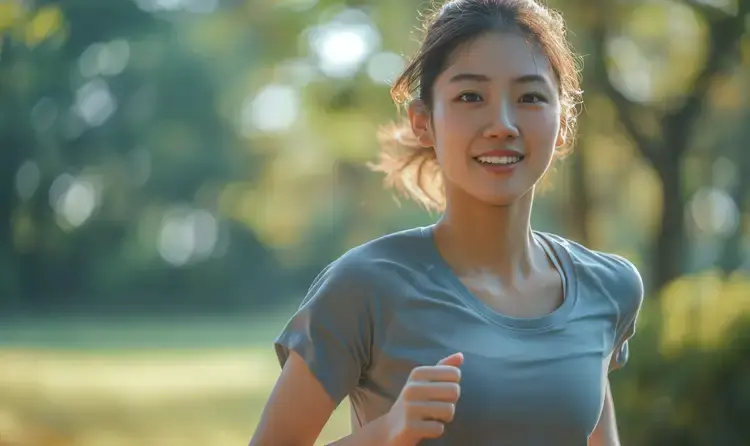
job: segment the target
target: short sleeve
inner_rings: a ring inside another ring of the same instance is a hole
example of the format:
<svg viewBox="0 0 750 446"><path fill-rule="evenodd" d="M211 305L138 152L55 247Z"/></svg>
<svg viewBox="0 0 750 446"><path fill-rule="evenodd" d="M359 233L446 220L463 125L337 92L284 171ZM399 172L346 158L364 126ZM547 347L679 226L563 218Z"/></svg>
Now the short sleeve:
<svg viewBox="0 0 750 446"><path fill-rule="evenodd" d="M372 287L368 285L366 268L346 263L342 258L323 270L313 282L299 309L291 318L275 341L275 350L282 368L292 350L297 352L304 360L311 371L337 405L355 388L363 372L369 363L372 334Z"/></svg>
<svg viewBox="0 0 750 446"><path fill-rule="evenodd" d="M627 362L629 358L629 341L635 332L634 326L631 326L623 335L619 336L619 340L613 352L610 364L610 371L622 368Z"/></svg>
<svg viewBox="0 0 750 446"><path fill-rule="evenodd" d="M629 261L621 257L615 256L622 267L614 294L619 314L615 337L615 345L610 364L609 371L615 370L624 367L629 359L629 341L635 335L636 324L644 296L644 289L641 277L635 266Z"/></svg>

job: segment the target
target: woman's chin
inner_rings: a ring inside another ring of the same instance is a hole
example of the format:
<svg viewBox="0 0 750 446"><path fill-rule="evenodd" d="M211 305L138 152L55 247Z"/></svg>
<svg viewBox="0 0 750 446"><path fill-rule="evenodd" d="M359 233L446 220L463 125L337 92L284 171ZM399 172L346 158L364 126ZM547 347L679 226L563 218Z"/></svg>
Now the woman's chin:
<svg viewBox="0 0 750 446"><path fill-rule="evenodd" d="M477 201L489 207L508 207L516 205L522 202L527 198L531 198L531 194L528 194L528 190L514 191L515 190L499 191L493 190L495 191L488 191L484 193L479 193L474 196Z"/></svg>
<svg viewBox="0 0 750 446"><path fill-rule="evenodd" d="M533 198L533 192L535 183L532 181L520 181L524 178L518 177L502 181L493 180L487 181L484 179L477 181L472 181L471 184L462 185L448 181L446 183L446 193L449 197L449 201L453 203L451 207L458 207L463 208L467 206L507 207L512 206Z"/></svg>
<svg viewBox="0 0 750 446"><path fill-rule="evenodd" d="M502 184L498 182L492 182L495 184L484 184L475 188L472 195L478 200L491 206L498 207L507 207L533 197L534 182L529 183L517 181L509 181Z"/></svg>

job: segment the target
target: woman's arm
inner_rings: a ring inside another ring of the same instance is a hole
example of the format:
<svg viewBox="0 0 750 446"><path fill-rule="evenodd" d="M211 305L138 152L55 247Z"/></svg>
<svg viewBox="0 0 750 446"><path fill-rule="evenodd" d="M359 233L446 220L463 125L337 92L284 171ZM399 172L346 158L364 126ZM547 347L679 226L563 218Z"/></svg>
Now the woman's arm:
<svg viewBox="0 0 750 446"><path fill-rule="evenodd" d="M260 422L250 442L250 446L312 446L335 408L335 404L310 370L305 362L296 352L292 351L284 366L261 416Z"/></svg>
<svg viewBox="0 0 750 446"><path fill-rule="evenodd" d="M620 444L613 400L608 377L605 392L605 397L602 412L598 424L589 438L588 442L588 446L620 446Z"/></svg>
<svg viewBox="0 0 750 446"><path fill-rule="evenodd" d="M250 446L312 446L337 405L334 402L310 370L305 362L296 352L292 351L273 390L257 428L250 442ZM337 446L355 445L360 446L382 446L388 444L383 437L385 430L380 425L384 422L376 420L355 433L333 444Z"/></svg>

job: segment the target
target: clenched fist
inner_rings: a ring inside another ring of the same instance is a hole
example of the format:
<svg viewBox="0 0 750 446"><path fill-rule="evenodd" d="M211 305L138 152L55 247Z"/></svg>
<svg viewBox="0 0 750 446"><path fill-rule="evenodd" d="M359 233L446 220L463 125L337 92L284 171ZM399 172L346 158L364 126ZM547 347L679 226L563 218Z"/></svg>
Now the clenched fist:
<svg viewBox="0 0 750 446"><path fill-rule="evenodd" d="M389 446L415 446L423 439L440 437L444 431L445 423L452 422L455 411L455 406L460 396L460 386L461 372L459 368L463 362L463 355L459 352L440 360L435 366L421 366L413 369L396 402L386 416L389 442Z"/></svg>

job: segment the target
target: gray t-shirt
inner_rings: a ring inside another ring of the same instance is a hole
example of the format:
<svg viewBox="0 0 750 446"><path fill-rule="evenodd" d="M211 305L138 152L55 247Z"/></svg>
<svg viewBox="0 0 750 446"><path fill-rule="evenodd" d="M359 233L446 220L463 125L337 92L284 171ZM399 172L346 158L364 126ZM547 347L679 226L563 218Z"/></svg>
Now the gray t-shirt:
<svg viewBox="0 0 750 446"><path fill-rule="evenodd" d="M643 297L642 281L635 267L622 257L593 251L555 235L534 231L563 278L564 301L554 312L537 318L513 318L493 310L471 293L439 255L430 226L390 234L354 248L324 269L313 283L300 308L276 339L275 348L282 367L291 349L298 352L335 402L351 397L353 430L385 414L396 400L413 367L435 364L442 358L456 352L463 352L461 392L453 422L448 424L442 438L420 442L425 446L585 446L602 410L607 372L627 362L627 340L633 335L635 322Z"/></svg>

